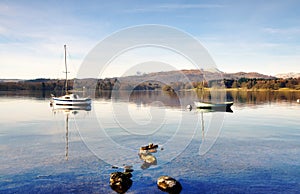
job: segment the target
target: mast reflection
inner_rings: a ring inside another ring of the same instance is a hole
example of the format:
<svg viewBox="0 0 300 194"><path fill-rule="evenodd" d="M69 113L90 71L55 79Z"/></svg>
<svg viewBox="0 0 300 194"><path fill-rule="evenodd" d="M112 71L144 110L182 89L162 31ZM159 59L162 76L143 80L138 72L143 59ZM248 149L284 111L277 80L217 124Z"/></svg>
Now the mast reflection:
<svg viewBox="0 0 300 194"><path fill-rule="evenodd" d="M205 130L204 117L204 113L208 113L221 112L233 113L233 110L229 107L230 108L222 109L206 109L196 108L196 112L201 114L201 124L202 136L202 140L204 139L205 135Z"/></svg>
<svg viewBox="0 0 300 194"><path fill-rule="evenodd" d="M65 115L65 142L66 140L65 147L65 160L68 160L69 158L69 119L70 115L76 116L79 112L87 112L91 111L91 106L89 105L87 106L75 106L71 107L63 106L53 106L52 109L53 114L57 114L62 113Z"/></svg>

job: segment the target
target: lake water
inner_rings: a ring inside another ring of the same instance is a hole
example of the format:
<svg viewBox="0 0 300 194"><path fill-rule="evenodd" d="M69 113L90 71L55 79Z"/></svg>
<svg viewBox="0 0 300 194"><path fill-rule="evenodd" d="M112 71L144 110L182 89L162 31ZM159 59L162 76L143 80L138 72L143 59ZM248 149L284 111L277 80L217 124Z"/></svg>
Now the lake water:
<svg viewBox="0 0 300 194"><path fill-rule="evenodd" d="M156 186L156 179L162 175L168 175L178 180L182 186L182 193L300 193L300 104L295 101L300 98L300 92L227 92L226 99L235 101L231 112L219 112L201 111L194 108L190 111L185 108L187 104L191 104L197 96L191 92L180 92L176 94L170 94L161 92L103 93L94 98L91 110L79 110L75 111L55 110L49 106L49 93L20 92L0 92L1 117L0 124L0 193L116 193L109 187L109 179L110 173L123 170L123 165L133 165L132 179L133 183L127 193L163 193ZM139 158L139 148L152 142L159 145L157 153L152 153L158 163L147 165ZM211 98L208 93L204 98Z"/></svg>

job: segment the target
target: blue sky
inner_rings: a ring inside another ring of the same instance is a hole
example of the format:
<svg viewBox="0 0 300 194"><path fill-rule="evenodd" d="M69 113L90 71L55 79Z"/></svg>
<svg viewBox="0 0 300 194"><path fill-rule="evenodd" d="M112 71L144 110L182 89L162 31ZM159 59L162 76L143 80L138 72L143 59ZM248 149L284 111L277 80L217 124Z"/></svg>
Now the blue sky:
<svg viewBox="0 0 300 194"><path fill-rule="evenodd" d="M68 48L71 76L75 76L77 70L87 54L98 43L106 37L118 30L136 25L149 24L159 24L168 25L182 30L197 38L210 53L221 71L230 72L244 71L248 72L255 71L270 75L291 72L300 72L300 1L294 0L274 0L264 1L260 0L248 1L229 0L209 1L142 1L138 0L126 1L32 1L9 1L1 0L0 5L0 78L19 78L23 79L38 78L58 78L63 77L63 45L67 44Z"/></svg>

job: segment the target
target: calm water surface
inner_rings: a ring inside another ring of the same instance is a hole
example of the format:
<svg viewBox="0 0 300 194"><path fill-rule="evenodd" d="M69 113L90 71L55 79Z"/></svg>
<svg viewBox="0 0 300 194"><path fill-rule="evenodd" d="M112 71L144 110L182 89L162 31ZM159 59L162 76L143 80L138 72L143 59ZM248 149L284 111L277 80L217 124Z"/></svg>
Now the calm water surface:
<svg viewBox="0 0 300 194"><path fill-rule="evenodd" d="M88 111L79 110L75 111L53 110L49 105L49 94L44 94L27 92L19 93L0 93L1 118L0 123L0 193L116 193L109 187L109 176L111 172L122 171L122 165L132 165L134 170L132 179L133 183L127 193L162 193L156 186L156 179L162 175L169 175L179 180L183 188L182 193L300 193L300 104L295 101L300 97L300 92L227 92L227 99L235 102L232 108L233 112L203 112L194 109L189 111L184 108L187 104L191 104L194 97L189 91L172 95L159 92L138 92L127 94L112 95L108 93L102 94L93 99L92 110ZM139 146L148 145L149 141L160 145L158 152L153 154L157 160L157 164L142 169L143 162L138 155ZM201 145L205 148L201 155ZM120 168L113 170L112 165Z"/></svg>

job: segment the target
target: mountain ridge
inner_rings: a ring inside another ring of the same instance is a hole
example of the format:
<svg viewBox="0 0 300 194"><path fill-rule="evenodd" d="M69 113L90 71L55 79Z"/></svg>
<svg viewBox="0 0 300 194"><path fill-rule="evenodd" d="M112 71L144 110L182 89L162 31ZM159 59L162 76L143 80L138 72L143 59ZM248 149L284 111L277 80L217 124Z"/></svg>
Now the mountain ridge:
<svg viewBox="0 0 300 194"><path fill-rule="evenodd" d="M276 77L274 76L265 75L257 72L245 72L227 73L220 71L213 71L215 72L208 71L204 71L192 69L188 70L184 69L185 70L178 70L162 72L157 72L149 73L141 75L134 75L122 77L117 78L121 81L128 82L134 81L135 82L142 82L146 80L154 80L163 81L168 83L175 82L200 82L204 80L209 80L232 79L237 80L241 78L255 79L253 78L260 79L276 79Z"/></svg>
<svg viewBox="0 0 300 194"><path fill-rule="evenodd" d="M300 73L290 72L288 73L284 73L276 74L275 77L280 78L286 79L289 78L299 78L300 77Z"/></svg>
<svg viewBox="0 0 300 194"><path fill-rule="evenodd" d="M186 78L190 78L193 80L198 81L202 81L203 79L204 78L209 80L216 79L238 79L242 78L255 79L253 78L260 79L272 79L281 78L285 79L290 78L296 78L300 77L300 73L297 73L293 72L276 74L275 76L263 74L258 72L244 72L242 71L231 73L219 71L213 71L215 72L208 71L204 71L193 69L184 69L182 70L164 71L147 73L139 75L130 75L122 77L118 77L104 78L105 79L117 78L123 80L127 80L134 79L138 80L146 77L154 80L158 78L161 79L166 79L164 78L170 79L172 83L173 82L183 80L183 82ZM38 78L36 79L0 79L0 82L16 82L31 81L41 79L43 78ZM61 80L59 79L49 79L48 77L48 80ZM83 78L86 79L98 79L96 78ZM174 76L173 80L169 77ZM72 80L74 79L69 79Z"/></svg>

